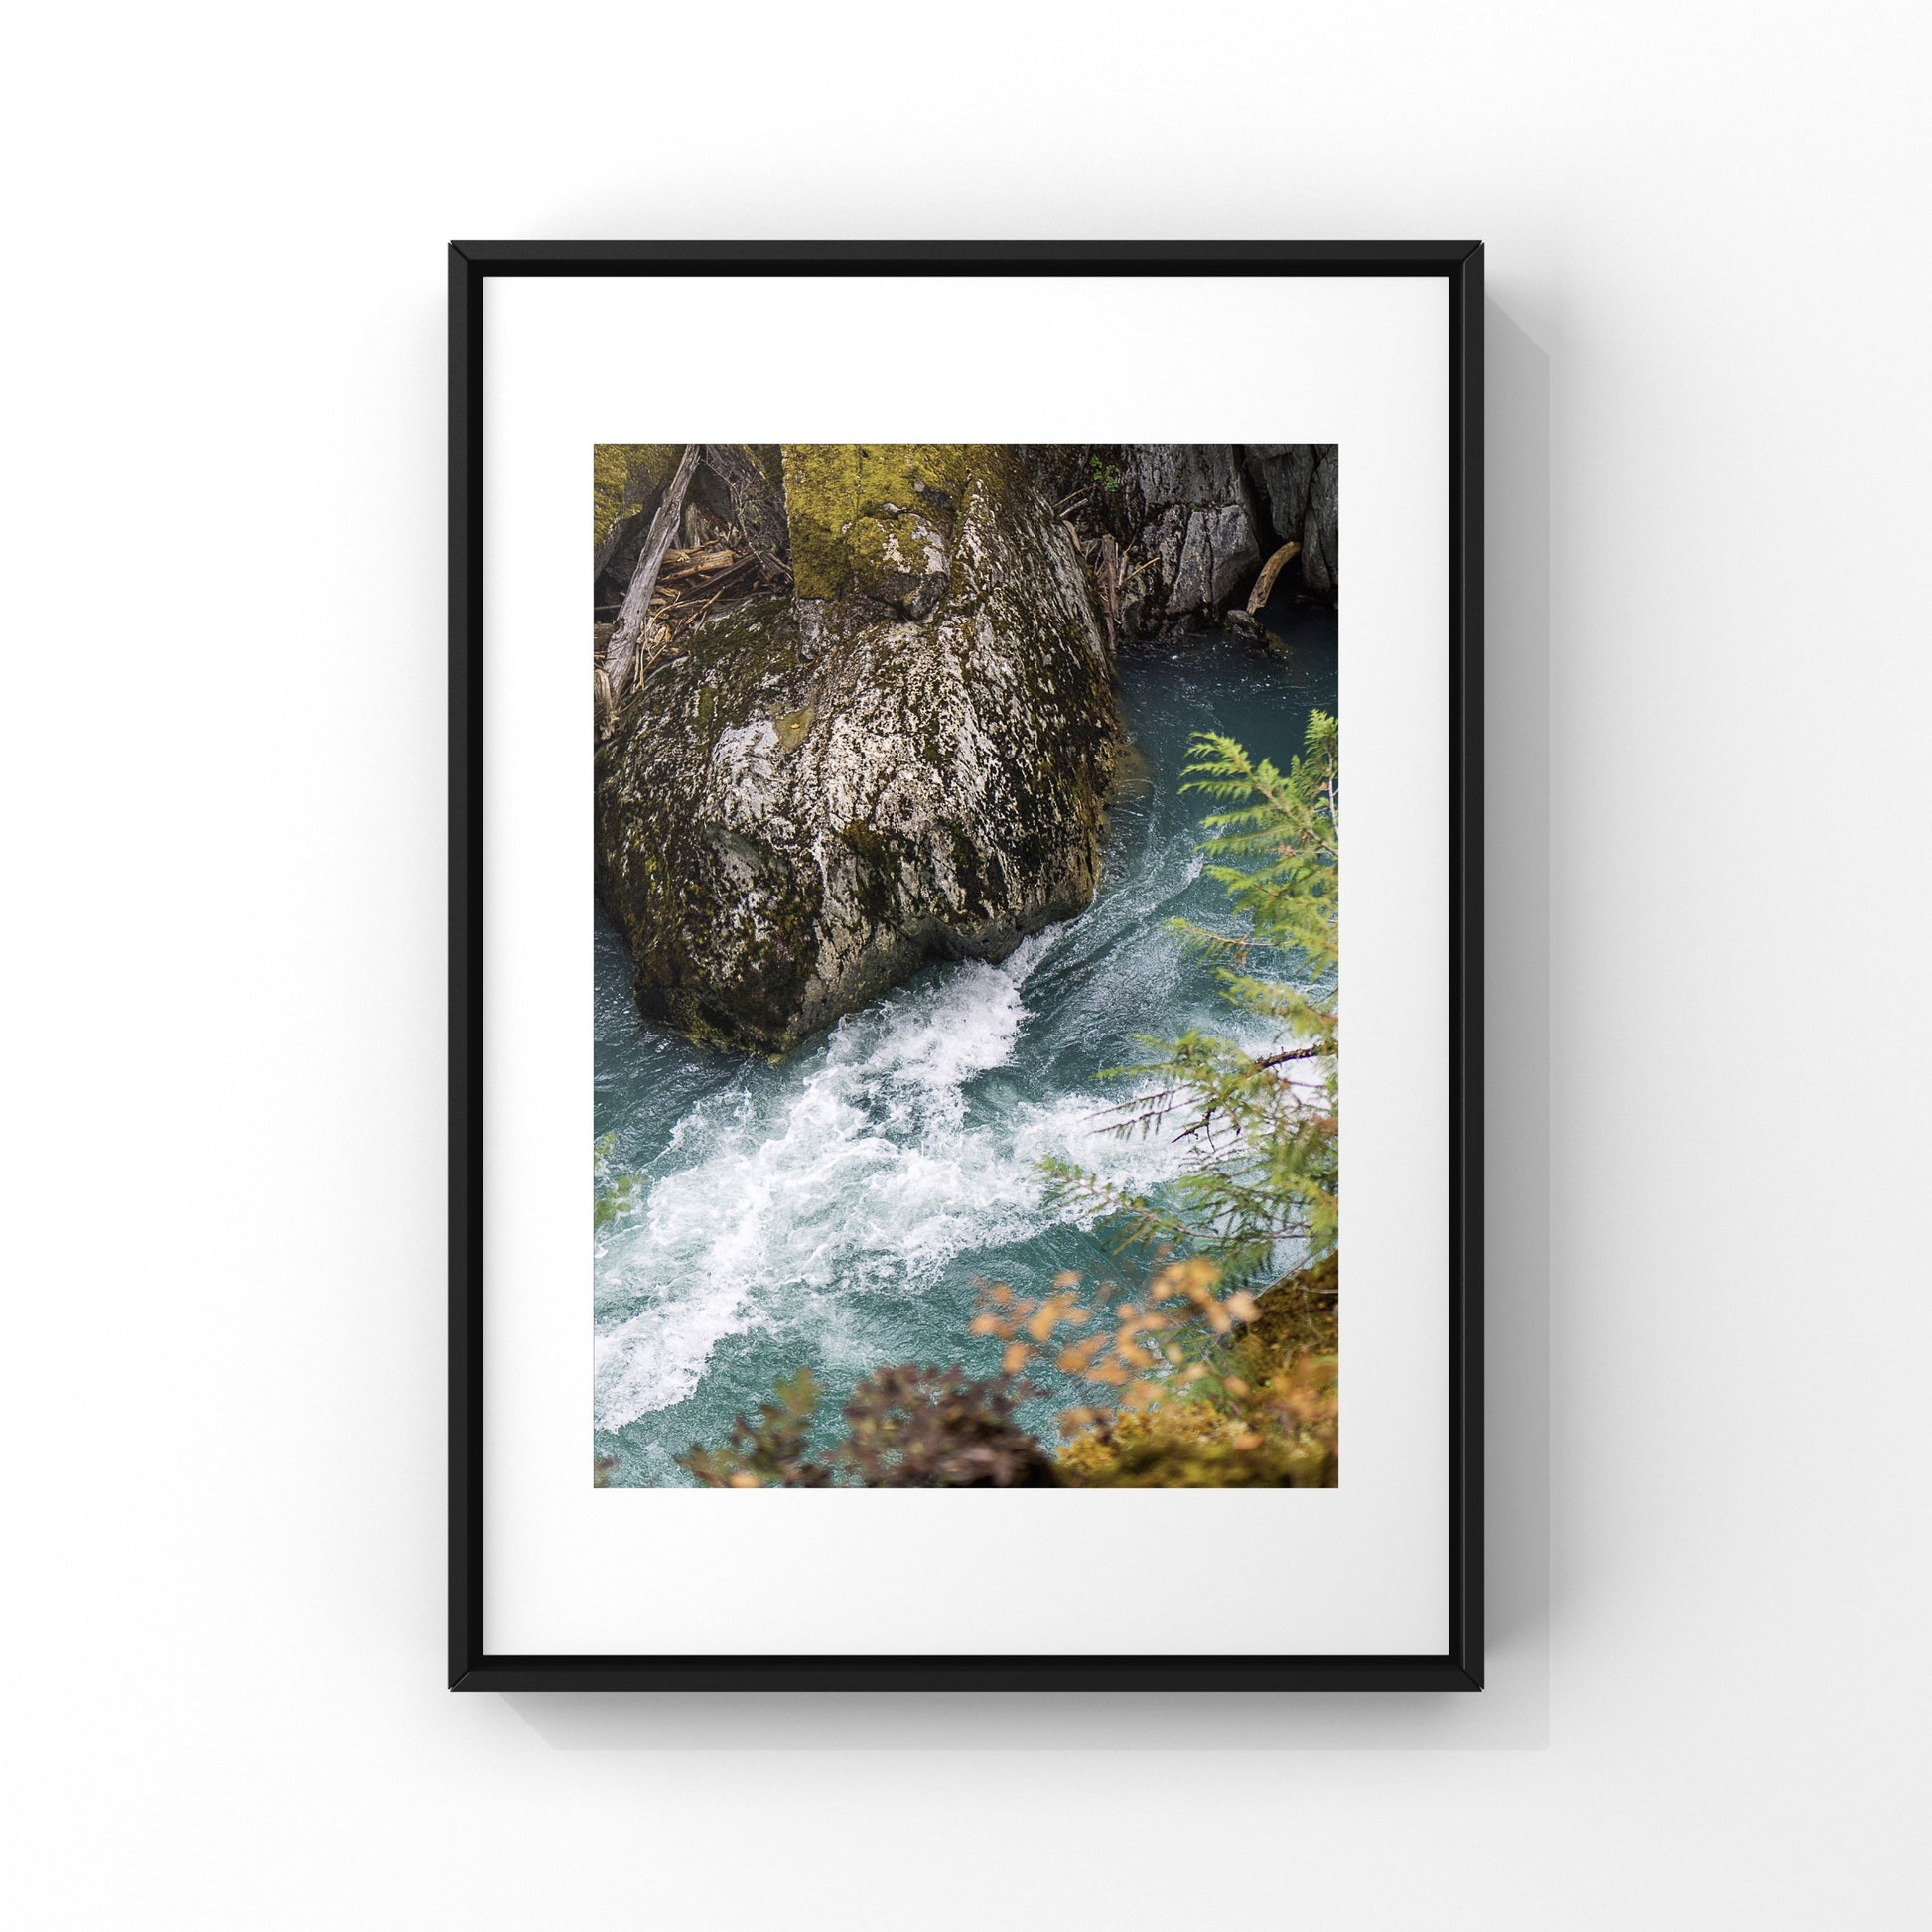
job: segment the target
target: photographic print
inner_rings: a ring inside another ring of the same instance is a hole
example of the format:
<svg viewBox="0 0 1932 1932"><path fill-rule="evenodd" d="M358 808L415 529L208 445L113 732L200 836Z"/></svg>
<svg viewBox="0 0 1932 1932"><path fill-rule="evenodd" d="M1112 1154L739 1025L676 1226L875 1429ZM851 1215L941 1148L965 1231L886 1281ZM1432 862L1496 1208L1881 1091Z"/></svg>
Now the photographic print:
<svg viewBox="0 0 1932 1932"><path fill-rule="evenodd" d="M595 1119L591 1335L592 1481L603 1487L1331 1487L1339 1484L1339 989L1338 448L1334 445L665 445L606 443L586 452L593 504Z"/></svg>

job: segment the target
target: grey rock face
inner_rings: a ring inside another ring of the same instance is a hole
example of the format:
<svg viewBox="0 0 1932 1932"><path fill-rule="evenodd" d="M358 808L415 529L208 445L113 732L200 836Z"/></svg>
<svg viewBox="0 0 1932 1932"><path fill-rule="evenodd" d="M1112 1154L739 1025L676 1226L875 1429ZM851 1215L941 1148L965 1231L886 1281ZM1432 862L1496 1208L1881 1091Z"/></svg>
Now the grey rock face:
<svg viewBox="0 0 1932 1932"><path fill-rule="evenodd" d="M1311 478L1308 507L1304 520L1302 564L1305 582L1311 590L1333 597L1338 589L1337 526L1338 522L1337 456L1336 446L1322 446Z"/></svg>
<svg viewBox="0 0 1932 1932"><path fill-rule="evenodd" d="M1003 958L1025 934L1084 907L1097 885L1104 798L1121 734L1105 636L1076 547L1018 460L990 452L949 494L943 518L912 505L882 504L838 527L866 594L753 598L695 630L682 661L656 672L596 759L598 897L629 942L642 1010L717 1045L778 1053L937 956Z"/></svg>
<svg viewBox="0 0 1932 1932"><path fill-rule="evenodd" d="M1235 446L1163 445L1134 447L1136 483L1149 509L1178 504L1191 507L1224 505L1240 501L1246 492Z"/></svg>
<svg viewBox="0 0 1932 1932"><path fill-rule="evenodd" d="M1231 504L1191 511L1166 605L1170 615L1218 612L1253 580L1262 559L1249 518L1242 505Z"/></svg>
<svg viewBox="0 0 1932 1932"><path fill-rule="evenodd" d="M1337 448L1333 445L1255 445L1246 446L1247 466L1266 502L1272 533L1280 542L1299 541L1303 552L1292 567L1298 569L1304 589L1331 600L1338 591L1337 535L1338 493Z"/></svg>
<svg viewBox="0 0 1932 1932"><path fill-rule="evenodd" d="M1144 515L1138 548L1143 556L1154 559L1144 591L1144 621L1157 615L1172 626L1212 618L1251 583L1261 561L1256 504L1235 446L1131 446L1134 483Z"/></svg>

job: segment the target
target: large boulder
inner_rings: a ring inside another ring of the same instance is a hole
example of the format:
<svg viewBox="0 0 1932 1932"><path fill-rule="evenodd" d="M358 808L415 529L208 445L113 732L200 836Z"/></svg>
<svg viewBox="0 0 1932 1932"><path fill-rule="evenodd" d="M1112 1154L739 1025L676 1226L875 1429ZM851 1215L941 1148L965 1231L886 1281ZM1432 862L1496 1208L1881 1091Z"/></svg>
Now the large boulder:
<svg viewBox="0 0 1932 1932"><path fill-rule="evenodd" d="M640 1008L699 1039L777 1054L936 957L1002 958L1028 933L1084 907L1097 886L1104 799L1120 736L1112 666L1082 560L1021 451L997 447L786 446L781 461L793 594L749 598L694 630L683 658L655 671L596 759L597 874L600 900L629 942Z"/></svg>

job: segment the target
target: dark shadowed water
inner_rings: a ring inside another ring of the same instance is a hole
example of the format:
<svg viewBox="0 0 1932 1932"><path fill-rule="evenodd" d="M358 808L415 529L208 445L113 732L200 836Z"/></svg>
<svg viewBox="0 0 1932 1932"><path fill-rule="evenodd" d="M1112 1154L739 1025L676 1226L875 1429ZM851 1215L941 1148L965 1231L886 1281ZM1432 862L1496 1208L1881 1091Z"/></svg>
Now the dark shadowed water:
<svg viewBox="0 0 1932 1932"><path fill-rule="evenodd" d="M1247 1039L1250 1034L1163 923L1175 913L1227 925L1222 889L1201 877L1198 820L1210 806L1176 791L1190 734L1217 729L1282 764L1300 749L1310 708L1335 709L1334 614L1310 612L1291 621L1286 659L1216 638L1131 656L1122 669L1129 734L1147 760L1146 784L1115 803L1103 890L1083 914L1027 940L1006 962L935 964L774 1065L708 1051L637 1020L623 945L601 918L596 931L596 1130L616 1138L601 1171L640 1176L633 1207L598 1234L595 1264L595 1414L597 1452L615 1457L618 1485L686 1483L670 1458L696 1442L714 1444L783 1376L807 1364L838 1401L873 1367L906 1359L993 1371L1000 1344L966 1336L980 1278L1038 1293L1060 1269L1118 1278L1123 1267L1092 1231L1044 1208L1038 1163L1050 1153L1137 1187L1157 1184L1179 1165L1165 1141L1123 1142L1098 1130L1097 1111L1132 1088L1096 1081L1101 1069L1136 1063L1135 1033L1172 1036L1191 1025ZM1050 1374L1028 1420L1043 1435L1071 1390Z"/></svg>

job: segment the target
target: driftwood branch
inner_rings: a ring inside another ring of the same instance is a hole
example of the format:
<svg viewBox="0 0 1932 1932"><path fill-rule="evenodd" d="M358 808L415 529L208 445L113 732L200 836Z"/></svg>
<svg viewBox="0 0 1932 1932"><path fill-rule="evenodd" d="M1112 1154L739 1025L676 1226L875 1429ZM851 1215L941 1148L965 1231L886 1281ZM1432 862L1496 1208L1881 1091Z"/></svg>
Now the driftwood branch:
<svg viewBox="0 0 1932 1932"><path fill-rule="evenodd" d="M1249 615L1257 616L1268 601L1283 567L1302 551L1300 542L1290 541L1279 548L1266 562L1246 606Z"/></svg>
<svg viewBox="0 0 1932 1932"><path fill-rule="evenodd" d="M698 464L702 445L687 445L676 471L665 488L606 648L605 668L614 693L622 693L625 677L647 621L649 606L661 566L679 528L685 494Z"/></svg>

